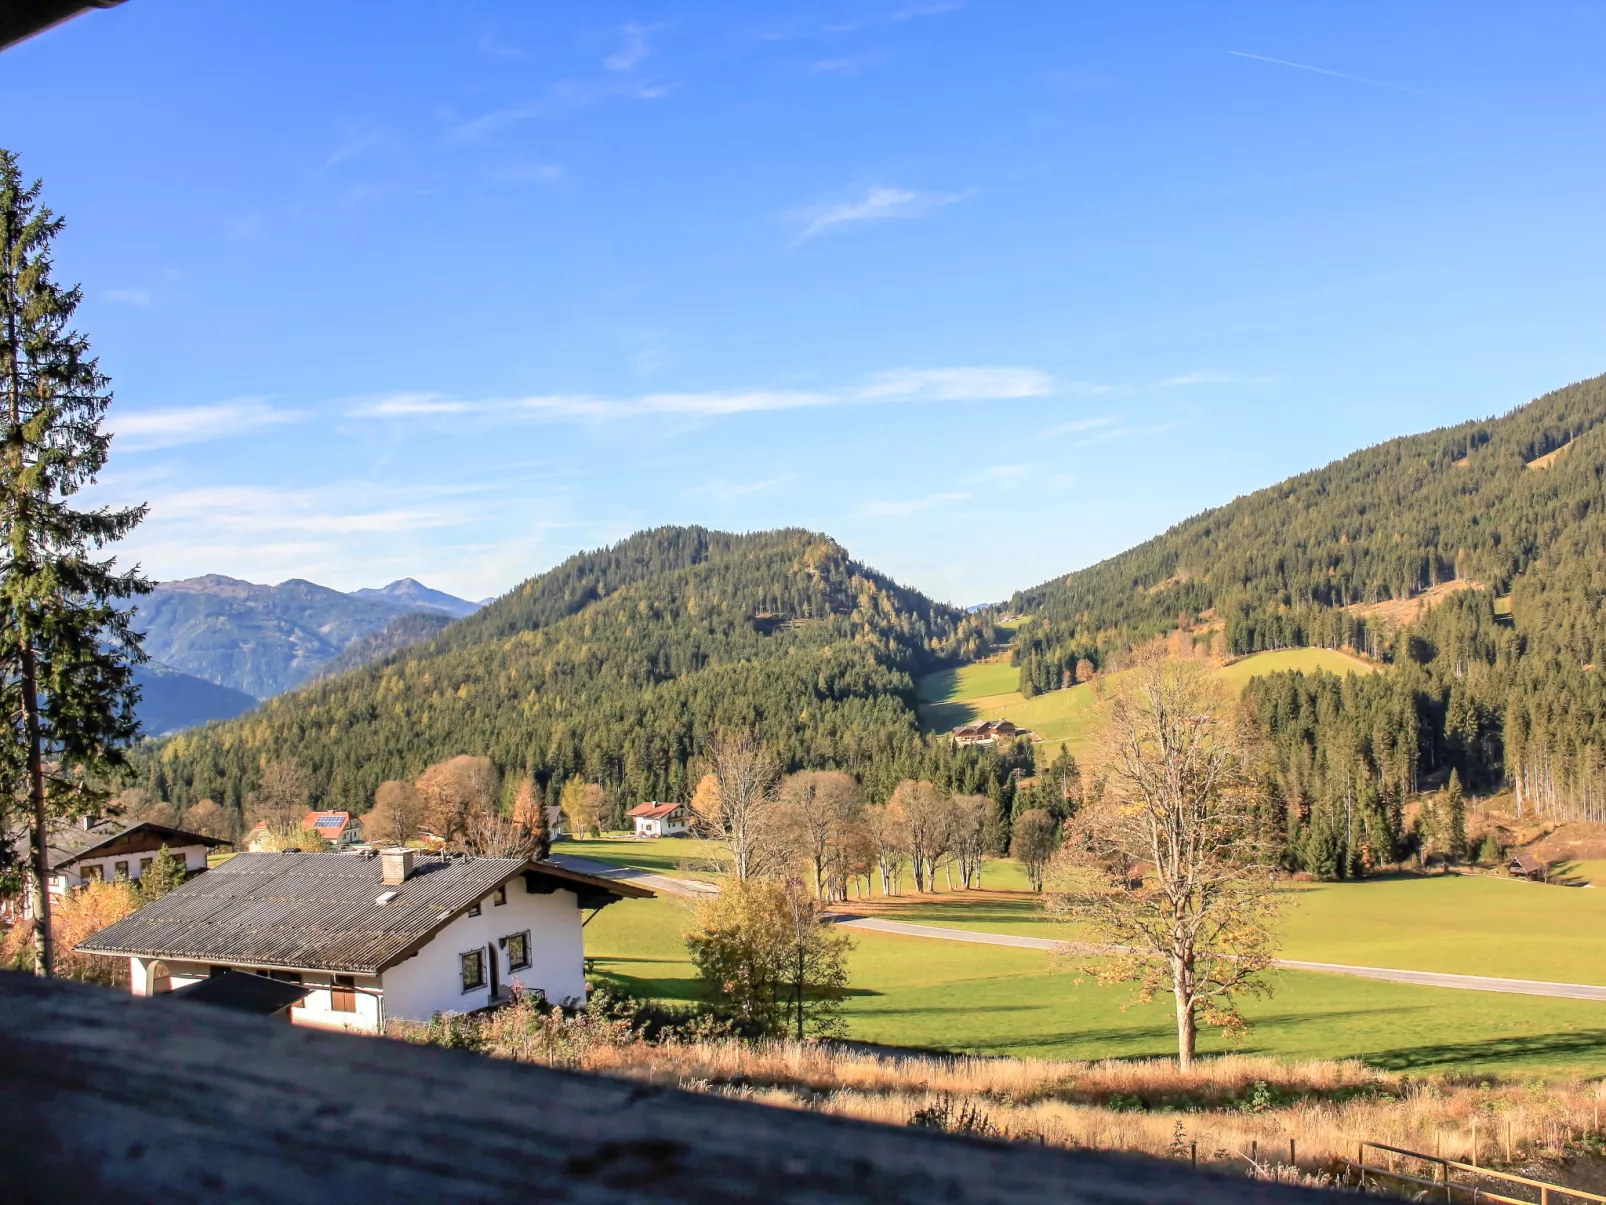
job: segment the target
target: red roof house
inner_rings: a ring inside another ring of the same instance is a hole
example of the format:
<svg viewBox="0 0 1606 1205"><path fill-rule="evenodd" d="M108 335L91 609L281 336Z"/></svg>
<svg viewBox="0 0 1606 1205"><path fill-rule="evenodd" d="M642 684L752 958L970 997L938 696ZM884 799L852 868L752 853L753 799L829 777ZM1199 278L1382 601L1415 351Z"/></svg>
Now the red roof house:
<svg viewBox="0 0 1606 1205"><path fill-rule="evenodd" d="M638 837L658 837L687 834L690 817L689 809L686 804L649 801L638 805L626 814L634 821L635 833Z"/></svg>

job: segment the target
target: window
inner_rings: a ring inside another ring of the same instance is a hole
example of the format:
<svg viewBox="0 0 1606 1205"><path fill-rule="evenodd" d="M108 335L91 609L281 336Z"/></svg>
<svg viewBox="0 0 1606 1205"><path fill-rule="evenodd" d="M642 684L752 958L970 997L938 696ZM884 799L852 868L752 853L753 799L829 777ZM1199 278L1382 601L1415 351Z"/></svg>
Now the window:
<svg viewBox="0 0 1606 1205"><path fill-rule="evenodd" d="M468 909L466 915L472 917L476 917L481 915L481 903L476 903Z"/></svg>
<svg viewBox="0 0 1606 1205"><path fill-rule="evenodd" d="M154 857L146 857L139 860L139 866L140 874L143 875L152 865L154 861Z"/></svg>
<svg viewBox="0 0 1606 1205"><path fill-rule="evenodd" d="M355 977L347 975L334 975L331 991L331 1011L354 1013L356 1009Z"/></svg>
<svg viewBox="0 0 1606 1205"><path fill-rule="evenodd" d="M496 889L492 897L493 906L502 906L506 904L507 900L507 889L505 884Z"/></svg>
<svg viewBox="0 0 1606 1205"><path fill-rule="evenodd" d="M528 931L522 933L511 935L505 938L505 946L510 970L527 969L530 965L530 941Z"/></svg>
<svg viewBox="0 0 1606 1205"><path fill-rule="evenodd" d="M277 970L271 970L265 973L268 978L287 983L300 984L304 981L300 972Z"/></svg>
<svg viewBox="0 0 1606 1205"><path fill-rule="evenodd" d="M114 863L114 877L118 879L129 879L129 863L126 859Z"/></svg>
<svg viewBox="0 0 1606 1205"><path fill-rule="evenodd" d="M485 978L484 949L479 949L460 955L461 967L462 991L467 992L479 989L485 986Z"/></svg>
<svg viewBox="0 0 1606 1205"><path fill-rule="evenodd" d="M105 869L103 865L95 864L97 865L86 865L81 868L81 876L84 881L96 880L100 880L104 879L104 873Z"/></svg>

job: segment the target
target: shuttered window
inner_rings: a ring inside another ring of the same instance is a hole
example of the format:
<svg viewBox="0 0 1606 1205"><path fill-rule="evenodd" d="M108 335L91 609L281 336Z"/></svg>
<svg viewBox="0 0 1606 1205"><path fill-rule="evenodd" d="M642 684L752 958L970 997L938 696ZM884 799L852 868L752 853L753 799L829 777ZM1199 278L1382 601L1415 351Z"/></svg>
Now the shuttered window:
<svg viewBox="0 0 1606 1205"><path fill-rule="evenodd" d="M355 976L343 975L335 975L331 992L331 1010L341 1012L356 1012Z"/></svg>

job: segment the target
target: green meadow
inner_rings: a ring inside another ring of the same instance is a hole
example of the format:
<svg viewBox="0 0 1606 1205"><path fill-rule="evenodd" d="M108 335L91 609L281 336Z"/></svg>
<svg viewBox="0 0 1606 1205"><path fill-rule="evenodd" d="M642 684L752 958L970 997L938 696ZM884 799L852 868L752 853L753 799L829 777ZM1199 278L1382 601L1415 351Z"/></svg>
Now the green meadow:
<svg viewBox="0 0 1606 1205"><path fill-rule="evenodd" d="M1027 699L1017 691L1018 671L1005 661L971 663L925 676L917 684L921 723L928 730L941 731L977 720L1006 718L1033 731L1042 743L1038 748L1050 756L1062 741L1079 757L1090 749L1100 714L1098 705L1108 687L1122 676L1118 674ZM1283 671L1373 672L1373 666L1337 650L1301 648L1248 655L1211 672L1228 691L1236 693L1253 677Z"/></svg>
<svg viewBox="0 0 1606 1205"><path fill-rule="evenodd" d="M1026 1057L1079 1058L1165 1056L1174 1053L1174 1031L1164 1000L1138 1006L1124 989L1100 987L1046 953L856 932L846 1017L852 1038L898 1046ZM1586 1002L1412 987L1315 973L1280 972L1272 976L1275 995L1243 1004L1253 1029L1235 1049L1213 1032L1201 1041L1202 1051L1240 1050L1289 1058L1358 1057L1381 1067L1418 1073L1451 1071L1518 1076L1598 1072L1606 1058L1606 1006ZM678 898L623 902L606 909L587 926L587 950L594 975L657 998L695 1000L699 988L681 942L691 906Z"/></svg>
<svg viewBox="0 0 1606 1205"><path fill-rule="evenodd" d="M853 1038L892 1045L1034 1057L1141 1057L1170 1054L1173 1034L1164 999L1137 1006L1125 990L1100 987L1051 954L855 931L851 993L846 1015ZM1487 876L1401 877L1352 883L1291 885L1285 896L1283 958L1606 985L1606 891L1536 885ZM1455 1070L1511 1076L1599 1072L1606 1064L1606 1004L1400 985L1318 973L1283 971L1273 975L1274 996L1243 1003L1253 1028L1239 1049L1291 1058L1359 1057L1381 1067L1419 1072ZM692 906L682 899L622 902L601 912L585 931L594 973L648 995L677 1000L695 999L699 989L682 943ZM1018 864L1002 859L986 864L982 896L959 892L900 897L889 915L915 923L1051 937L1066 934L1027 890ZM690 841L565 843L560 849L668 873L712 851ZM1229 1048L1213 1033L1202 1047L1216 1052ZM1606 866L1578 866L1580 879Z"/></svg>

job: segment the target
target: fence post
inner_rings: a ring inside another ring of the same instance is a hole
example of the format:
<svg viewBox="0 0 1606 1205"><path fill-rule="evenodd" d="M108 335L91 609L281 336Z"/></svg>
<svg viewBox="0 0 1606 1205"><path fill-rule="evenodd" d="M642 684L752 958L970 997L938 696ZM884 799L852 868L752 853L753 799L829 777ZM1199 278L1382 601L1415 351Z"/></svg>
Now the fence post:
<svg viewBox="0 0 1606 1205"><path fill-rule="evenodd" d="M1195 1140L1190 1143L1190 1159L1192 1167L1195 1169L1197 1168L1197 1141Z"/></svg>
<svg viewBox="0 0 1606 1205"><path fill-rule="evenodd" d="M1478 1167L1478 1134L1477 1119L1475 1115L1472 1121L1472 1143L1471 1162L1474 1167Z"/></svg>
<svg viewBox="0 0 1606 1205"><path fill-rule="evenodd" d="M1296 1141L1294 1138L1289 1138L1289 1161L1291 1166L1297 1166Z"/></svg>

